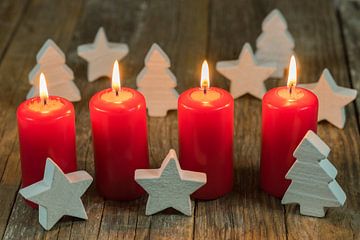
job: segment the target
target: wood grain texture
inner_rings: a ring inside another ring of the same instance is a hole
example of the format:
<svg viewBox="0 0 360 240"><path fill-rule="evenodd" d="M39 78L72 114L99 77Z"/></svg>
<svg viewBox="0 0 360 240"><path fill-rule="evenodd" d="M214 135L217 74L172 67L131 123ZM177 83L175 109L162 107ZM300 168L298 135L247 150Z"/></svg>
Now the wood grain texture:
<svg viewBox="0 0 360 240"><path fill-rule="evenodd" d="M289 239L304 239L308 238L317 239L344 239L359 238L359 222L360 218L359 211L359 189L359 165L360 153L358 141L359 137L359 130L357 126L354 105L350 104L346 109L348 118L347 124L343 130L339 130L327 123L320 123L318 129L318 134L323 141L327 143L332 151L329 159L338 170L337 180L347 195L347 201L344 207L341 208L329 209L326 219L319 221L313 218L303 217L298 214L298 207L294 205L286 208L286 224ZM344 47L342 43L339 25L337 21L335 6L329 1L319 1L304 1L300 2L292 1L274 1L274 3L284 14L287 20L289 26L289 30L296 41L295 51L299 60L300 66L300 82L306 83L311 82L316 82L321 73L324 68L329 68L339 85L346 87L350 87L350 83L347 70L345 56L343 51Z"/></svg>
<svg viewBox="0 0 360 240"><path fill-rule="evenodd" d="M6 207L0 209L1 222L0 235L3 235L20 182L21 177L20 173L19 152L17 138L16 116L15 113L17 107L25 98L29 85L27 78L28 73L31 69L35 62L35 57L38 50L46 39L50 37L60 42L59 46L66 49L69 44L74 27L82 5L81 1L62 3L55 6L54 1L32 1L24 15L20 24L6 53L0 66L0 75L2 90L0 98L0 126L1 132L0 139L1 153L1 159L5 159L2 163L0 168L3 173L1 178L0 187L0 194L1 204ZM36 235L43 235L42 230L37 228L35 223L32 225L22 219L32 218L37 216L35 211L25 210L30 214L25 217L18 212L13 212L4 237L10 239L18 239L20 232L13 229L28 229ZM15 210L18 204L23 205L22 201L15 201ZM20 209L24 206L19 206Z"/></svg>
<svg viewBox="0 0 360 240"><path fill-rule="evenodd" d="M30 0L4 0L0 2L0 33L1 31L0 40L0 60L3 57L8 47L11 42L20 22L21 22L25 12L29 4Z"/></svg>
<svg viewBox="0 0 360 240"><path fill-rule="evenodd" d="M11 29L0 37L0 50L3 56L0 65L0 205L0 237L4 232L8 221L5 239L161 239L257 239L262 238L287 239L337 239L360 238L360 175L359 129L356 121L354 103L346 108L348 120L344 129L340 130L327 123L320 123L318 134L332 149L330 160L338 170L337 180L347 194L347 202L343 208L330 209L325 220L299 216L297 206L282 207L279 200L268 196L259 189L259 166L261 111L261 102L247 95L235 101L235 187L232 193L218 200L206 202L195 202L192 212L195 217L187 217L168 211L149 217L145 216L145 197L129 202L119 202L105 201L97 195L94 185L82 198L89 218L86 222L64 219L46 234L37 222L37 211L28 208L16 193L20 182L19 154L15 116L16 107L23 100L28 89L27 74L35 63L36 52L47 38L52 37L66 53L67 63L74 71L76 84L81 91L83 100L75 105L76 115L78 166L94 176L94 171L88 101L95 92L110 86L110 81L103 78L90 84L87 81L86 62L77 56L76 49L81 44L92 41L99 27L104 26L109 41L129 43L130 53L120 62L124 86L136 88L136 76L141 71L146 53L153 42L159 43L171 60L171 70L177 78L178 84L176 89L180 93L191 87L199 86L201 63L205 57L209 59L211 85L229 89L229 82L214 71L214 62L225 59L236 59L244 43L249 41L254 48L256 39L261 32L261 22L272 9L277 8L284 14L290 31L296 42L295 50L300 64L300 83L316 82L325 67L329 68L339 85L350 88L349 75L358 91L358 36L356 30L358 19L358 9L352 2L344 6L340 4L340 14L346 46L342 43L340 27L332 1L318 0L292 1L279 0L235 1L198 0L170 1L123 0L119 2L114 0L68 1L31 0L29 6L10 6L1 1L0 6L26 10L24 14L17 13L8 17L11 21L5 23ZM156 169L170 148L178 149L177 113L171 110L165 118L148 118L148 124L151 164ZM284 80L268 79L265 84L268 88L285 84ZM4 35L8 42L3 50L1 43ZM350 64L348 69L346 65L346 55ZM14 32L13 38L5 35Z"/></svg>
<svg viewBox="0 0 360 240"><path fill-rule="evenodd" d="M283 209L279 200L270 197L259 190L259 167L261 112L261 101L247 96L235 100L235 108L234 164L235 178L233 192L226 196L217 200L197 203L195 219L195 239L230 239L263 238L286 239L286 233L283 215ZM257 36L261 31L261 23L264 17L259 15L260 1L214 1L210 3L208 47L207 57L211 71L214 70L214 63L221 59L236 59L244 44L249 41L253 44ZM221 87L229 90L229 81L216 72L212 71L210 75L212 86Z"/></svg>
<svg viewBox="0 0 360 240"><path fill-rule="evenodd" d="M349 75L353 88L357 89L358 93L360 93L360 30L360 1L340 1L339 8L339 18L343 35L347 60L348 62ZM357 95L356 102L357 109L358 119L357 117L359 128L360 126L360 119L359 115L360 109L360 94Z"/></svg>

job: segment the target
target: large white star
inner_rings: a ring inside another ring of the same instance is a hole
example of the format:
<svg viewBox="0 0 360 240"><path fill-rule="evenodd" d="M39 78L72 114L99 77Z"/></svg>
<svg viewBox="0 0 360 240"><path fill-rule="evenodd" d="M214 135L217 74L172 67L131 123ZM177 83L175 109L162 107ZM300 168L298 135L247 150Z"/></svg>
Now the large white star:
<svg viewBox="0 0 360 240"><path fill-rule="evenodd" d="M301 86L310 90L316 94L318 98L319 102L319 106L318 121L326 120L332 124L339 128L343 128L345 124L346 120L345 106L351 102L356 98L357 94L357 90L338 86L332 76L328 69L324 69L324 70L318 82L309 84L302 84Z"/></svg>
<svg viewBox="0 0 360 240"><path fill-rule="evenodd" d="M91 176L86 171L80 171L64 174L60 168L49 158L46 161L45 171L43 180L22 189L19 192L23 197L35 203L39 204L39 223L47 230L51 229L64 215L72 216L84 219L87 219L87 215L80 197L82 196L93 180Z"/></svg>
<svg viewBox="0 0 360 240"><path fill-rule="evenodd" d="M150 215L171 207L186 215L191 216L191 204L190 195L206 183L206 174L197 172L182 170L178 161L175 150L170 150L164 161L159 169L138 169L135 173L135 181L140 184L149 195L146 207L146 215Z"/></svg>
<svg viewBox="0 0 360 240"><path fill-rule="evenodd" d="M216 70L231 81L230 92L234 98L237 98L247 93L248 93L257 98L261 99L266 92L266 88L264 83L276 69L275 64L259 64L254 57L252 49L249 43L246 43L243 48L239 56L239 60L223 61L216 63Z"/></svg>
<svg viewBox="0 0 360 240"><path fill-rule="evenodd" d="M92 82L100 77L106 76L111 78L112 74L112 67L116 59L119 61L127 55L129 51L127 44L108 42L103 26L98 31L96 35L94 43L81 45L77 48L78 55L84 59L89 63L88 68L88 81Z"/></svg>

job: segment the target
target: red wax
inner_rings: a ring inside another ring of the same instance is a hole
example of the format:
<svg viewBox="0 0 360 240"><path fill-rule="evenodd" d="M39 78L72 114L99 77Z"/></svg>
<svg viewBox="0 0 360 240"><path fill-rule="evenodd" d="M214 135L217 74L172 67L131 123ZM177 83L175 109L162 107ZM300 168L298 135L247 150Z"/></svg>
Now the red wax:
<svg viewBox="0 0 360 240"><path fill-rule="evenodd" d="M232 190L233 182L233 157L234 101L232 96L226 91L222 89L212 87L208 90L207 95L216 97L209 97L209 99L199 99L193 94L196 93L198 97L205 93L199 88L190 89L181 94L178 101L179 146L180 152L180 163L182 168L187 170L203 172L207 174L207 183L192 195L194 198L206 200L215 199L226 194Z"/></svg>
<svg viewBox="0 0 360 240"><path fill-rule="evenodd" d="M25 187L41 180L43 177L46 159L49 157L56 162L59 167L66 173L76 171L77 167L76 160L75 127L75 117L73 104L68 101L60 97L50 96L48 101L59 101L61 107L55 110L43 111L36 111L30 108L32 104L40 102L40 97L35 97L24 102L17 108L17 115L19 138L22 176L22 187ZM37 205L29 201L29 206L36 207Z"/></svg>
<svg viewBox="0 0 360 240"><path fill-rule="evenodd" d="M108 199L117 200L131 200L139 197L144 194L143 190L134 180L135 169L144 169L149 167L146 116L146 109L145 100L142 94L135 90L127 88L122 88L123 91L130 93L131 97L121 102L113 102L107 101L102 98L103 94L111 93L113 89L106 89L94 95L91 99L89 104L92 127L96 180L96 186L99 194Z"/></svg>
<svg viewBox="0 0 360 240"><path fill-rule="evenodd" d="M276 197L282 198L291 181L285 179L285 175L293 164L295 160L293 156L294 151L308 130L317 131L318 98L311 92L305 89L297 87L291 98L287 87L273 88L264 95L262 103L262 146L260 170L261 188L266 192Z"/></svg>

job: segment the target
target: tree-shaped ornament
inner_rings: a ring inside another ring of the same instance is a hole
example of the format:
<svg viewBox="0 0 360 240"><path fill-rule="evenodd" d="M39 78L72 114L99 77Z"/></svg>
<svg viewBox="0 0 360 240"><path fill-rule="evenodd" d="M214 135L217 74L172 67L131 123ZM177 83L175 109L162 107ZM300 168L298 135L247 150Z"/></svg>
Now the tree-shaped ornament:
<svg viewBox="0 0 360 240"><path fill-rule="evenodd" d="M297 203L300 205L300 214L316 217L325 217L325 212L324 207L338 207L344 205L346 198L345 193L335 179L337 173L336 169L327 158L330 152L330 149L313 131L309 130L294 152L294 157L297 159L286 175L286 179L290 179L293 180L285 193L281 202L282 204Z"/></svg>
<svg viewBox="0 0 360 240"><path fill-rule="evenodd" d="M284 70L287 66L294 49L295 45L294 41L291 35L287 29L287 25L286 21L284 17L278 9L274 9L264 20L262 24L262 29L263 31L257 39L256 42L257 50L255 56L259 62L272 62L276 64L277 69L271 76L273 77L282 78L284 74Z"/></svg>
<svg viewBox="0 0 360 240"><path fill-rule="evenodd" d="M179 95L177 91L174 89L177 85L176 78L173 73L169 69L170 65L170 61L168 57L164 51L155 43L151 47L145 58L145 66L138 75L136 80L138 89L145 97L149 116L158 117L162 117L166 116L168 110L177 109L177 100Z"/></svg>
<svg viewBox="0 0 360 240"><path fill-rule="evenodd" d="M39 92L39 81L41 72L45 74L47 79L47 84L49 95L62 97L70 101L80 101L81 99L80 91L79 90L73 81L74 77L73 71L65 64L65 55L52 39L48 39L44 44L36 56L37 64L31 71L28 76L30 84L34 86L30 90L27 95L27 99L38 96Z"/></svg>

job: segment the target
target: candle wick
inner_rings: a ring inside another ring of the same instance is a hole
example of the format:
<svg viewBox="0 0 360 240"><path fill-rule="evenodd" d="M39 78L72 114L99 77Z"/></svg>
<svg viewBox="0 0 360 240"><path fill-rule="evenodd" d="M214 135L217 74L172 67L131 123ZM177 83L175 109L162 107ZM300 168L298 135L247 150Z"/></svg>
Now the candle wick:
<svg viewBox="0 0 360 240"><path fill-rule="evenodd" d="M115 91L116 96L119 96L119 90L117 88Z"/></svg>
<svg viewBox="0 0 360 240"><path fill-rule="evenodd" d="M289 93L291 97L294 90L294 84L291 84L289 87Z"/></svg>
<svg viewBox="0 0 360 240"><path fill-rule="evenodd" d="M204 87L204 94L207 94L207 87Z"/></svg>
<svg viewBox="0 0 360 240"><path fill-rule="evenodd" d="M47 99L45 97L43 100L43 104L44 106L47 105Z"/></svg>

